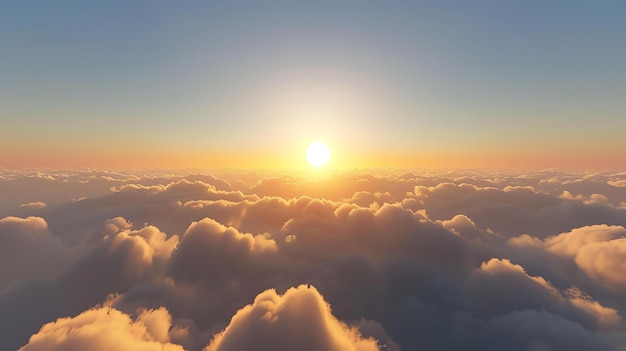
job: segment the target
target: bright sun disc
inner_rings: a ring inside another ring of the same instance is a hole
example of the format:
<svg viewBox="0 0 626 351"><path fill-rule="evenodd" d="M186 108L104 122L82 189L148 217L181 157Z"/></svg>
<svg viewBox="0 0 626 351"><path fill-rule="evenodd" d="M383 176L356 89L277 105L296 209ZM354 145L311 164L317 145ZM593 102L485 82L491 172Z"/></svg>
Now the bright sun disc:
<svg viewBox="0 0 626 351"><path fill-rule="evenodd" d="M308 146L306 152L306 158L309 164L314 167L320 167L324 165L329 161L330 157L330 150L327 145L322 142L317 141L312 143Z"/></svg>

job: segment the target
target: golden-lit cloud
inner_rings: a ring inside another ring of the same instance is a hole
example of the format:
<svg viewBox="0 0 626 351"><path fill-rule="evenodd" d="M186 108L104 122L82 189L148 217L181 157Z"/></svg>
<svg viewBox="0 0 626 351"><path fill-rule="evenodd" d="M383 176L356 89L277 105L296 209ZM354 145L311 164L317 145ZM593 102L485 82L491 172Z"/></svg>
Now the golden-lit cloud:
<svg viewBox="0 0 626 351"><path fill-rule="evenodd" d="M579 267L591 277L600 283L606 285L619 291L626 291L626 278L622 273L626 260L626 238L621 238L602 242L597 242L586 245L580 249L576 256L575 260Z"/></svg>
<svg viewBox="0 0 626 351"><path fill-rule="evenodd" d="M375 341L371 339L363 339L355 328L351 328L337 320L332 314L329 306L315 288L302 285L286 291L284 295L279 295L273 290L268 290L258 295L252 304L244 307L235 314L226 328L214 338L204 351L264 350L290 350L367 351L379 350Z"/></svg>
<svg viewBox="0 0 626 351"><path fill-rule="evenodd" d="M31 216L24 218L10 216L0 219L0 288L20 279L49 276L59 274L76 256L73 252L63 245L61 241L48 230L48 224L44 218Z"/></svg>
<svg viewBox="0 0 626 351"><path fill-rule="evenodd" d="M602 242L626 236L626 229L621 226L595 225L576 228L569 232L560 234L546 239L545 242L547 249L554 252L572 257L576 257L582 248L590 244Z"/></svg>
<svg viewBox="0 0 626 351"><path fill-rule="evenodd" d="M27 344L19 349L19 351L72 351L87 350L101 351L109 350L184 351L182 346L170 343L168 331L171 326L171 318L167 310L163 308L155 310L145 310L135 319L120 311L106 307L88 310L74 317L67 317L45 324L37 333L32 336Z"/></svg>

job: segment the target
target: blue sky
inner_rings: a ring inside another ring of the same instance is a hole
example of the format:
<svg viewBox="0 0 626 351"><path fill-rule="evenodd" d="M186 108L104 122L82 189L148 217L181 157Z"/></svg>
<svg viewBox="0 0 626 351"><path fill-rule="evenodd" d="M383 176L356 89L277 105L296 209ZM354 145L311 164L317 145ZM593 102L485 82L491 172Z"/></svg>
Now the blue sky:
<svg viewBox="0 0 626 351"><path fill-rule="evenodd" d="M626 27L624 3L616 1L509 1L367 2L359 1L277 2L65 1L17 1L0 5L0 113L2 148L17 148L21 143L31 145L31 150L79 147L98 149L109 143L137 151L168 147L182 152L200 149L210 153L264 149L272 153L316 139L323 139L343 150L397 154L453 152L464 149L487 153L496 144L501 149L535 154L541 148L559 147L576 153L582 142L596 152L626 151L619 141L626 127Z"/></svg>

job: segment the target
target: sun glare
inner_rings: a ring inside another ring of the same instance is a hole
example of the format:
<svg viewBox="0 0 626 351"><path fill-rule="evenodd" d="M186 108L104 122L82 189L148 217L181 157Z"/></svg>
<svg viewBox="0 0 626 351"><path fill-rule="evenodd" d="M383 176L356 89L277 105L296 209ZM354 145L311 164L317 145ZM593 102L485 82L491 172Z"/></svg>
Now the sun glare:
<svg viewBox="0 0 626 351"><path fill-rule="evenodd" d="M326 144L317 140L316 142L311 143L308 147L306 151L306 158L309 164L314 167L320 167L325 165L329 161L330 157L330 150Z"/></svg>

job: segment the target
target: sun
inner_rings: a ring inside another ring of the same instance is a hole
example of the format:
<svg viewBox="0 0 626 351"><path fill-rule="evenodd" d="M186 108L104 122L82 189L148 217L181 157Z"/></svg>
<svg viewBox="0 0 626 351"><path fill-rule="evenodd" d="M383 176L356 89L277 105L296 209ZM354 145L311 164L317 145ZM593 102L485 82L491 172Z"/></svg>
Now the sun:
<svg viewBox="0 0 626 351"><path fill-rule="evenodd" d="M315 141L309 145L306 151L306 158L309 164L314 167L320 167L325 165L329 161L330 157L330 150L328 146L324 143L319 141Z"/></svg>

